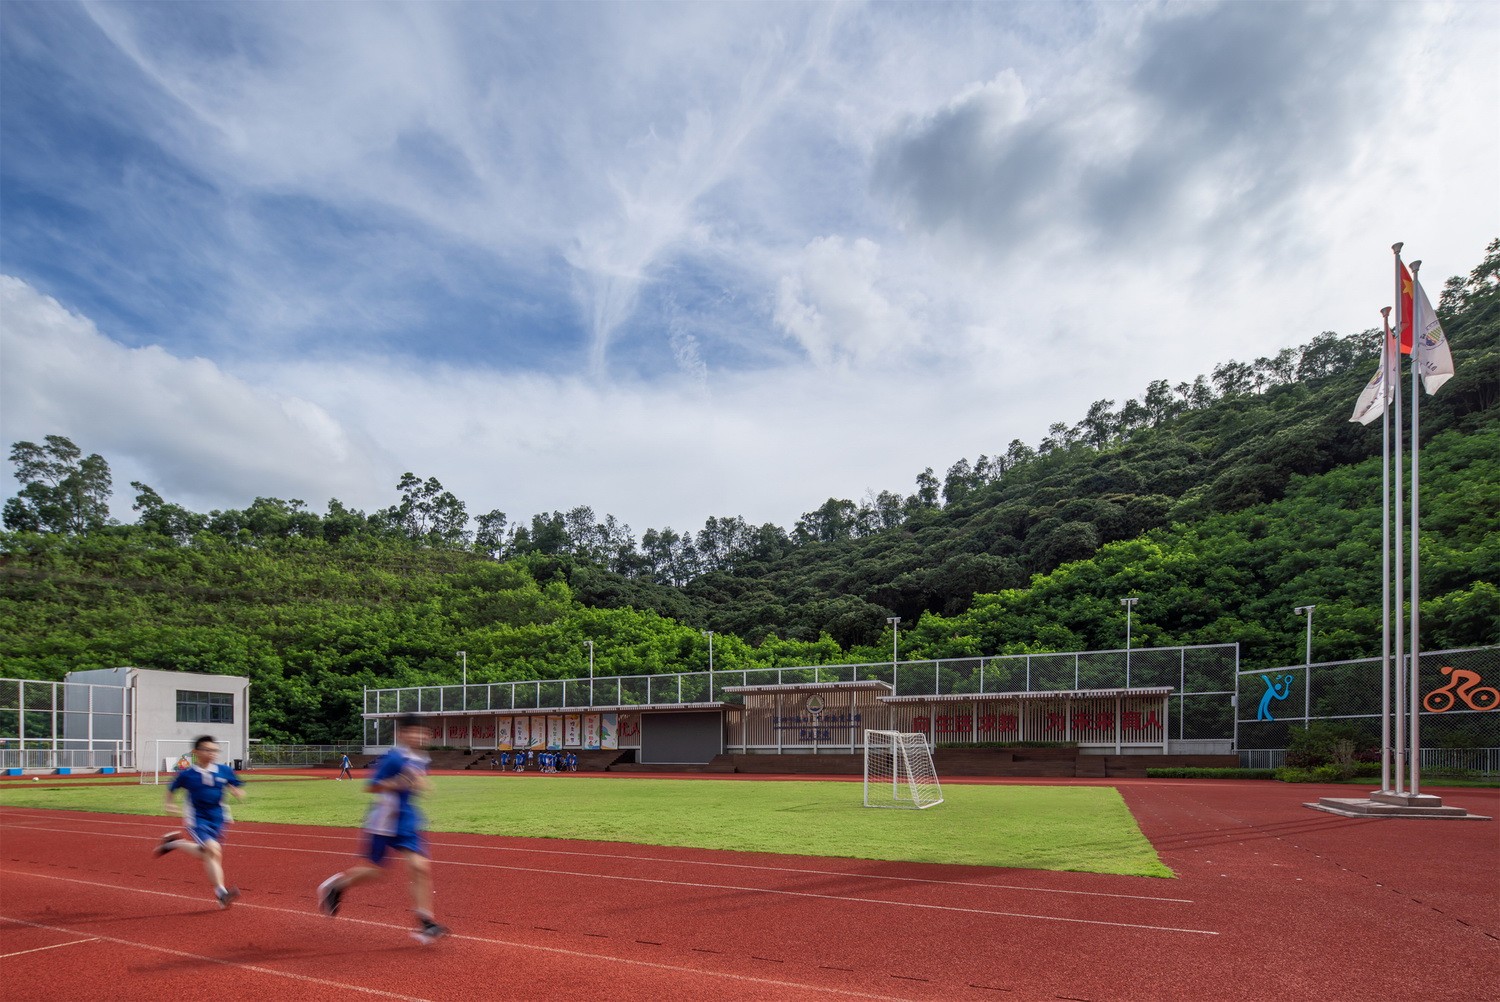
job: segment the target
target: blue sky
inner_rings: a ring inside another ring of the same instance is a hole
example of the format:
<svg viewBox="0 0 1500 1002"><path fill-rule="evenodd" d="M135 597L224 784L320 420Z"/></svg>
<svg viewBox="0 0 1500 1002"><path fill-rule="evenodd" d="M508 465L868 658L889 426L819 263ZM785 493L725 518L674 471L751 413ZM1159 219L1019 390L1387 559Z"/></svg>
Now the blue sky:
<svg viewBox="0 0 1500 1002"><path fill-rule="evenodd" d="M516 520L585 503L634 527L695 529L711 514L789 525L827 498L912 490L913 476L1078 422L1093 400L1138 398L1152 379L1187 380L1221 362L1376 326L1390 295L1389 244L1402 239L1433 287L1473 267L1500 229L1499 8L1493 4L38 4L0 5L0 434L5 444L60 433L110 460L125 520L135 479L196 510L245 506L259 494L372 509L392 504L402 471L437 477L477 514L499 508Z"/></svg>

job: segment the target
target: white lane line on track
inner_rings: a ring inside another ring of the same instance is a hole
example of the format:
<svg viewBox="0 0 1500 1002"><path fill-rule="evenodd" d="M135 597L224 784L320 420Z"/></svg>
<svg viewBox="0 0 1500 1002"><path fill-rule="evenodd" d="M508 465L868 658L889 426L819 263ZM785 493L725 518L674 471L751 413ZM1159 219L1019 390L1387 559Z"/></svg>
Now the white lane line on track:
<svg viewBox="0 0 1500 1002"><path fill-rule="evenodd" d="M48 950L94 942L98 941L99 937L81 939L8 953L0 954L0 960ZM14 920L20 924L31 925L33 923L27 923L20 920ZM71 932L73 930L58 930ZM50 929L52 927L41 927Z"/></svg>
<svg viewBox="0 0 1500 1002"><path fill-rule="evenodd" d="M98 935L92 941L101 941L170 955L182 958L221 965L226 967L286 978L292 980L408 1002L429 1002L420 998L362 986L283 971L215 957L112 936ZM38 929L68 933L77 931L72 929L5 916L0 916L4 920Z"/></svg>
<svg viewBox="0 0 1500 1002"><path fill-rule="evenodd" d="M1218 936L1218 931L1191 928L1046 915L947 905L894 901L878 898L828 894L772 888L597 873L515 865L448 860L434 861L441 868L459 867L603 880L692 888L697 890L724 891L881 906L902 909L914 909L1017 919L1122 928L1158 932ZM257 845L235 842L236 849L345 856L350 853L332 850ZM31 827L25 830L87 835L98 837L152 841L153 837L109 832Z"/></svg>
<svg viewBox="0 0 1500 1002"><path fill-rule="evenodd" d="M906 1002L905 998L788 981L706 970L698 968L618 957L566 948L543 946L489 937L450 933L446 938L533 951L586 960L606 962L779 988L795 989L799 992L876 1000L880 1002ZM429 1001L354 985L349 985L170 949L106 936L97 936L99 940L144 948L295 979L347 988L365 993L417 1002ZM155 896L181 899L201 903L201 897L29 872L0 870L14 875ZM320 924L331 920L306 911L241 901L235 903L235 909L251 909L316 919ZM344 924L356 924L406 932L408 927L354 917L340 917L337 921ZM28 926L64 932L77 932L71 929L50 926L0 915L0 919Z"/></svg>
<svg viewBox="0 0 1500 1002"><path fill-rule="evenodd" d="M670 866L699 866L831 877L851 877L865 880L917 884L929 884L990 890L1006 890L1033 893L1126 899L1173 904L1196 904L1193 899L1027 886L862 873L847 871L783 867L731 862L677 859L657 856L583 852L575 850L545 849L504 846L479 846L471 843L438 841L429 835L428 845L439 848L453 848L489 852L568 856L614 860L644 861ZM298 832L279 834L279 837L348 841L349 835L320 835ZM149 823L145 822L101 822L96 823L132 827ZM56 820L55 815L37 815L38 820ZM261 834L242 830L243 835Z"/></svg>

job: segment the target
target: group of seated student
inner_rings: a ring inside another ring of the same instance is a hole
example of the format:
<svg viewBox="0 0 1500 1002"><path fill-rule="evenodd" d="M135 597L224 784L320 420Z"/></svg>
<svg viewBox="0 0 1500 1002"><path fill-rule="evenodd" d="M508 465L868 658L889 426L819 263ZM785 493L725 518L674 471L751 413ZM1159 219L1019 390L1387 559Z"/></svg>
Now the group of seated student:
<svg viewBox="0 0 1500 1002"><path fill-rule="evenodd" d="M536 751L518 749L514 751L502 751L491 757L491 769L509 770L513 767L516 773L525 772L528 765L535 764L542 773L577 772L578 756L574 752Z"/></svg>

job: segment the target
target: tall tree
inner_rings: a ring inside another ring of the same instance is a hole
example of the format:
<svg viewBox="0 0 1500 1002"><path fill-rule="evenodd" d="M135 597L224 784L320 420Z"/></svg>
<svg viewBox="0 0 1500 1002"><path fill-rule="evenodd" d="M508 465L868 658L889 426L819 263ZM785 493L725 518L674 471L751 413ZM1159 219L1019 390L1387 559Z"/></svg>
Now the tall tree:
<svg viewBox="0 0 1500 1002"><path fill-rule="evenodd" d="M474 546L476 550L497 559L503 554L505 547L505 536L507 521L506 513L496 509L477 517Z"/></svg>
<svg viewBox="0 0 1500 1002"><path fill-rule="evenodd" d="M15 478L24 485L16 497L8 499L3 508L3 523L12 530L82 535L110 523L108 502L112 491L112 477L107 463L98 453L83 457L79 448L68 438L58 435L47 435L42 446L24 440L13 445L9 458L15 465Z"/></svg>
<svg viewBox="0 0 1500 1002"><path fill-rule="evenodd" d="M1166 380L1156 380L1149 383L1143 401L1153 426L1159 425L1179 412L1180 404L1173 399L1173 391Z"/></svg>
<svg viewBox="0 0 1500 1002"><path fill-rule="evenodd" d="M1091 404L1081 424L1086 441L1096 449L1103 450L1119 425L1113 412L1114 400L1100 399Z"/></svg>
<svg viewBox="0 0 1500 1002"><path fill-rule="evenodd" d="M969 493L973 485L973 471L967 459L962 457L948 469L944 481L942 490L945 505L953 505L964 499Z"/></svg>
<svg viewBox="0 0 1500 1002"><path fill-rule="evenodd" d="M178 505L166 502L154 489L140 481L132 481L131 485L138 493L132 509L141 513L138 524L151 531L175 540L179 543L186 543L198 532L207 527L207 518Z"/></svg>
<svg viewBox="0 0 1500 1002"><path fill-rule="evenodd" d="M405 472L396 486L402 494L402 502L382 512L384 516L408 538L431 545L460 546L466 543L468 536L467 527L468 517L464 504L434 477L422 480L410 472Z"/></svg>
<svg viewBox="0 0 1500 1002"><path fill-rule="evenodd" d="M916 493L908 498L908 507L912 509L923 508L937 508L940 486L931 467L927 467L916 479Z"/></svg>

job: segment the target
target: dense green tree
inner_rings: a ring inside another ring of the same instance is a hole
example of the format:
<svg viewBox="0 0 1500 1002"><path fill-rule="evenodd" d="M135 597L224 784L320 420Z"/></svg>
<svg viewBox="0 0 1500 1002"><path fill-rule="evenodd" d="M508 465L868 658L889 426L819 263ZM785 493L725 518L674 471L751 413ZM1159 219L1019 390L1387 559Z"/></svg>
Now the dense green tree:
<svg viewBox="0 0 1500 1002"><path fill-rule="evenodd" d="M146 529L184 544L198 533L206 528L208 521L205 516L190 511L179 505L168 503L154 489L139 481L132 481L131 485L138 493L132 509L141 513L137 524Z"/></svg>

